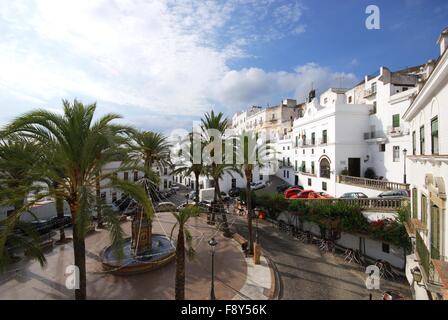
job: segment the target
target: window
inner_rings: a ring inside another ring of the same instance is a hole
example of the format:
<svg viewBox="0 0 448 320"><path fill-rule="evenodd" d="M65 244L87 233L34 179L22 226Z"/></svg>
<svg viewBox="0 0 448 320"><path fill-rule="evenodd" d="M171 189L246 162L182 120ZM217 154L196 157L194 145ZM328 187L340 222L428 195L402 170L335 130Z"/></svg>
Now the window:
<svg viewBox="0 0 448 320"><path fill-rule="evenodd" d="M289 178L289 171L287 171L286 173L288 180Z"/></svg>
<svg viewBox="0 0 448 320"><path fill-rule="evenodd" d="M282 161L282 165L285 166L285 157L283 157Z"/></svg>
<svg viewBox="0 0 448 320"><path fill-rule="evenodd" d="M414 188L412 190L412 217L416 219L418 218L417 199L418 199L417 190L418 189Z"/></svg>
<svg viewBox="0 0 448 320"><path fill-rule="evenodd" d="M327 182L322 182L322 190L327 191Z"/></svg>
<svg viewBox="0 0 448 320"><path fill-rule="evenodd" d="M325 105L328 101L328 98L324 98L324 103Z"/></svg>
<svg viewBox="0 0 448 320"><path fill-rule="evenodd" d="M312 182L311 178L308 178L308 186L312 186Z"/></svg>
<svg viewBox="0 0 448 320"><path fill-rule="evenodd" d="M379 152L385 152L385 144L379 144Z"/></svg>
<svg viewBox="0 0 448 320"><path fill-rule="evenodd" d="M311 135L311 144L314 145L315 145L315 133L314 131Z"/></svg>
<svg viewBox="0 0 448 320"><path fill-rule="evenodd" d="M103 203L104 202L106 201L106 192L101 192L100 196Z"/></svg>
<svg viewBox="0 0 448 320"><path fill-rule="evenodd" d="M260 174L259 176L259 180L263 180L263 174Z"/></svg>
<svg viewBox="0 0 448 320"><path fill-rule="evenodd" d="M431 258L434 259L440 259L440 249L441 237L440 230L441 232L440 225L440 213L439 208L435 205L434 204L431 208Z"/></svg>
<svg viewBox="0 0 448 320"><path fill-rule="evenodd" d="M393 128L396 128L400 126L400 115L398 114L394 114L392 117L392 124Z"/></svg>
<svg viewBox="0 0 448 320"><path fill-rule="evenodd" d="M136 171L134 171L134 180L133 178L134 182L137 181L138 181L138 172Z"/></svg>
<svg viewBox="0 0 448 320"><path fill-rule="evenodd" d="M327 143L327 130L323 130L322 133L322 143L325 144Z"/></svg>
<svg viewBox="0 0 448 320"><path fill-rule="evenodd" d="M425 138L424 133L425 135L424 126L421 126L420 129L420 155L424 155L425 153Z"/></svg>
<svg viewBox="0 0 448 320"><path fill-rule="evenodd" d="M306 164L304 160L303 162L302 160L301 169L300 171L305 172L306 168Z"/></svg>
<svg viewBox="0 0 448 320"><path fill-rule="evenodd" d="M295 160L295 171L299 170L298 169L298 162L299 161Z"/></svg>
<svg viewBox="0 0 448 320"><path fill-rule="evenodd" d="M393 162L399 162L400 158L400 147L398 146L393 146Z"/></svg>
<svg viewBox="0 0 448 320"><path fill-rule="evenodd" d="M295 146L297 149L298 145L298 141L299 137L297 135L295 138Z"/></svg>
<svg viewBox="0 0 448 320"><path fill-rule="evenodd" d="M167 168L164 168L164 175L167 175L168 173L168 172Z"/></svg>
<svg viewBox="0 0 448 320"><path fill-rule="evenodd" d="M290 157L288 157L287 160L287 165L290 166Z"/></svg>
<svg viewBox="0 0 448 320"><path fill-rule="evenodd" d="M352 103L352 96L349 96L348 99L348 103Z"/></svg>
<svg viewBox="0 0 448 320"><path fill-rule="evenodd" d="M315 174L315 163L313 160L311 163L311 174Z"/></svg>
<svg viewBox="0 0 448 320"><path fill-rule="evenodd" d="M382 251L385 253L389 253L390 251L390 245L386 243L382 243Z"/></svg>
<svg viewBox="0 0 448 320"><path fill-rule="evenodd" d="M412 155L416 155L416 133L414 130L412 133Z"/></svg>
<svg viewBox="0 0 448 320"><path fill-rule="evenodd" d="M128 172L124 172L124 180L127 181L128 181L129 177L128 176Z"/></svg>
<svg viewBox="0 0 448 320"><path fill-rule="evenodd" d="M421 199L421 219L422 223L427 224L427 200L426 196L422 194Z"/></svg>
<svg viewBox="0 0 448 320"><path fill-rule="evenodd" d="M284 179L286 176L286 172L287 171L283 170L283 175Z"/></svg>
<svg viewBox="0 0 448 320"><path fill-rule="evenodd" d="M377 103L375 100L373 103L372 113L371 111L372 114L376 114L377 110Z"/></svg>
<svg viewBox="0 0 448 320"><path fill-rule="evenodd" d="M117 194L118 193L114 192L112 194L112 201L114 204L117 200Z"/></svg>
<svg viewBox="0 0 448 320"><path fill-rule="evenodd" d="M326 178L330 178L330 161L329 163L328 159L325 158L320 161L320 177Z"/></svg>
<svg viewBox="0 0 448 320"><path fill-rule="evenodd" d="M438 118L436 117L431 120L431 150L432 154L438 154L439 152L438 130Z"/></svg>
<svg viewBox="0 0 448 320"><path fill-rule="evenodd" d="M164 189L166 189L168 185L167 180L164 180Z"/></svg>
<svg viewBox="0 0 448 320"><path fill-rule="evenodd" d="M376 82L373 82L371 85L371 90L372 94L377 92L377 86Z"/></svg>

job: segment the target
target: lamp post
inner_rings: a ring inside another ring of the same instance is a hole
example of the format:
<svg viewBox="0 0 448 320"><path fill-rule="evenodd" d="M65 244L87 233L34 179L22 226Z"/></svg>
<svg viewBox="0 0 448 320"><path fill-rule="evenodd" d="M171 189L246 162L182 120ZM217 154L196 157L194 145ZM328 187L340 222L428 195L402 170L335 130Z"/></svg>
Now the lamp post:
<svg viewBox="0 0 448 320"><path fill-rule="evenodd" d="M403 149L404 161L404 167L403 182L405 184L407 183L406 174L406 161L407 149Z"/></svg>
<svg viewBox="0 0 448 320"><path fill-rule="evenodd" d="M211 260L211 285L210 300L216 300L214 289L214 260L215 248L218 243L214 238L213 236L208 242L211 248L212 259Z"/></svg>

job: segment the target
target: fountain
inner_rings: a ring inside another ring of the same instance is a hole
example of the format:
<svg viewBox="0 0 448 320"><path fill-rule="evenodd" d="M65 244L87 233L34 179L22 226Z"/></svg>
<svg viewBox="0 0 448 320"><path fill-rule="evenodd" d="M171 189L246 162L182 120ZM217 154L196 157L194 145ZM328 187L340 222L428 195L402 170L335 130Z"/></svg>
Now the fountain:
<svg viewBox="0 0 448 320"><path fill-rule="evenodd" d="M124 249L124 255L122 259L117 259L111 246L105 248L101 255L104 269L114 274L121 275L125 275L141 273L156 269L165 265L174 259L175 255L175 249L171 241L167 236L159 234L153 234L151 224L143 210L139 209L133 217L131 227L131 237L125 240Z"/></svg>

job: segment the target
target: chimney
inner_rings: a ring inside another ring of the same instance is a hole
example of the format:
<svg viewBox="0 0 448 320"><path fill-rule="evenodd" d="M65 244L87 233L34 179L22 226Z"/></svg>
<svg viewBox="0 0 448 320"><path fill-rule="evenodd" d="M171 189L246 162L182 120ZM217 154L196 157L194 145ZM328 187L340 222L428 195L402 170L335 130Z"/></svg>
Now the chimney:
<svg viewBox="0 0 448 320"><path fill-rule="evenodd" d="M437 41L440 47L440 55L443 55L445 51L448 47L448 27L441 32L441 33Z"/></svg>
<svg viewBox="0 0 448 320"><path fill-rule="evenodd" d="M308 101L311 102L312 102L312 101L316 96L316 92L313 88L309 93Z"/></svg>

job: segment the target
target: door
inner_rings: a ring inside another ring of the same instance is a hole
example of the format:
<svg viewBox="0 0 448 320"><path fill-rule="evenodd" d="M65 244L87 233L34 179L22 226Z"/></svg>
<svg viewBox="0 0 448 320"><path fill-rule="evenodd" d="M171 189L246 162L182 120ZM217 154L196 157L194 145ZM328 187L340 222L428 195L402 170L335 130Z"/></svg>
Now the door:
<svg viewBox="0 0 448 320"><path fill-rule="evenodd" d="M298 184L299 180L297 175L295 175L295 181L294 185L298 185L299 183Z"/></svg>
<svg viewBox="0 0 448 320"><path fill-rule="evenodd" d="M360 163L361 159L359 158L349 158L348 161L348 166L349 176L358 177L360 177Z"/></svg>

